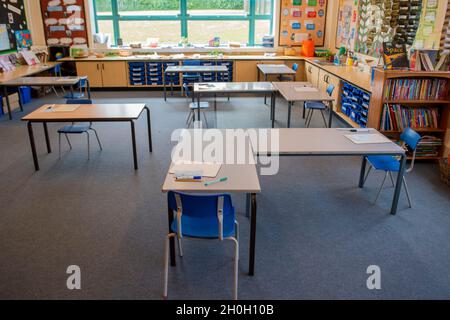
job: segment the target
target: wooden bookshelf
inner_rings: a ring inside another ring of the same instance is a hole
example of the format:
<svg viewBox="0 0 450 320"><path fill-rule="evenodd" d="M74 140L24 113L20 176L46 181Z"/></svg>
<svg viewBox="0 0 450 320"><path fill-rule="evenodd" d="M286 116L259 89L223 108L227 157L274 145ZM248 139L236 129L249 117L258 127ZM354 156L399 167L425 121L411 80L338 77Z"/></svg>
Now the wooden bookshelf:
<svg viewBox="0 0 450 320"><path fill-rule="evenodd" d="M437 128L412 128L422 135L428 135L437 137L443 140L443 145L440 149L438 156L421 156L416 159L423 160L436 160L445 156L444 152L446 144L450 144L450 141L446 141L446 134L450 129L450 72L436 71L421 71L395 70L384 70L380 68L375 68L374 73L372 95L370 103L368 121L368 127L372 127L377 129L390 138L398 138L401 133L401 130L381 130L381 122L385 105L402 105L413 108L417 106L419 108L438 108L440 112L439 124ZM444 90L447 94L444 99L417 100L397 99L386 99L386 92L389 80L395 80L398 79L428 79L432 80L439 79L444 79L448 81ZM447 133L447 140L449 135Z"/></svg>

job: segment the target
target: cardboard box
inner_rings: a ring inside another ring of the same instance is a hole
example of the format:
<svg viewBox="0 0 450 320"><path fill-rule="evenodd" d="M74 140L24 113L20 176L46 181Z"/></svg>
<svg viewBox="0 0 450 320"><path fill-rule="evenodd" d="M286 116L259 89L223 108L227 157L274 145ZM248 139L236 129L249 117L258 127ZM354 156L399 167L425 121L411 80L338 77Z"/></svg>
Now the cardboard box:
<svg viewBox="0 0 450 320"><path fill-rule="evenodd" d="M17 104L19 100L19 96L18 93L13 93L15 94L10 94L9 97L10 104L12 105L12 104L17 102ZM3 97L3 101L2 101L4 106L6 107L6 101L5 97Z"/></svg>

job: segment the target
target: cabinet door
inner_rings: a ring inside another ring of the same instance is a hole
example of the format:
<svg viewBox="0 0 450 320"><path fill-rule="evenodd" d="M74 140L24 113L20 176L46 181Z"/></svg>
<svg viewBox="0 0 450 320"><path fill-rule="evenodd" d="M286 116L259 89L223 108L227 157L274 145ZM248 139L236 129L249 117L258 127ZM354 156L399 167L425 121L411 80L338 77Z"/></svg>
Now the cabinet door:
<svg viewBox="0 0 450 320"><path fill-rule="evenodd" d="M102 62L101 64L103 84L103 87L127 87L128 83L127 79L127 75L126 62L120 61L114 62Z"/></svg>
<svg viewBox="0 0 450 320"><path fill-rule="evenodd" d="M329 74L327 86L330 84L334 85L334 90L332 96L334 99L333 106L333 110L335 111L339 108L340 110L341 98L341 94L340 96L341 88L341 79L333 75Z"/></svg>
<svg viewBox="0 0 450 320"><path fill-rule="evenodd" d="M97 87L103 87L102 77L101 66L101 62L78 62L76 63L77 75L80 76L87 76L89 81L90 86L94 88Z"/></svg>
<svg viewBox="0 0 450 320"><path fill-rule="evenodd" d="M235 76L236 82L256 82L257 80L257 67L258 61L250 61L246 60L240 61L239 60L235 62Z"/></svg>
<svg viewBox="0 0 450 320"><path fill-rule="evenodd" d="M309 63L306 63L306 75L307 81L313 85L313 86L318 87L319 83L319 73L320 69L317 67Z"/></svg>

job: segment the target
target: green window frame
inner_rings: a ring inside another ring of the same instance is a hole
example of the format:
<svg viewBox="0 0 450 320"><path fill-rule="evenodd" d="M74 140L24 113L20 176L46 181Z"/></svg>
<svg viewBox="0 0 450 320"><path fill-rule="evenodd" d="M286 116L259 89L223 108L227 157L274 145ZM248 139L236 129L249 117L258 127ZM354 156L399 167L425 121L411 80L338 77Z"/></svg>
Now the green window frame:
<svg viewBox="0 0 450 320"><path fill-rule="evenodd" d="M180 0L180 12L176 15L162 15L158 16L138 15L119 15L118 0L111 0L111 15L98 15L97 12L96 0L93 0L93 4L95 23L95 29L97 33L99 29L98 21L112 21L114 34L114 45L117 45L118 41L121 37L120 28L120 21L180 21L181 28L180 33L181 37L188 37L188 21L248 21L249 23L248 46L254 46L258 44L255 41L255 27L256 21L261 20L270 21L270 28L272 35L274 31L274 0L271 0L271 7L270 14L256 14L256 0L249 0L249 13L245 15L192 15L188 14L187 0Z"/></svg>

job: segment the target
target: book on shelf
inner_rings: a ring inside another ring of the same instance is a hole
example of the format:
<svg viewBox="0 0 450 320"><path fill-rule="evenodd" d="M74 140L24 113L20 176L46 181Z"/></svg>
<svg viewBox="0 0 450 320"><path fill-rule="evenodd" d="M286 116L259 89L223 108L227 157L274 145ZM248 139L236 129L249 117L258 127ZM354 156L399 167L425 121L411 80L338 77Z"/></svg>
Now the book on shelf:
<svg viewBox="0 0 450 320"><path fill-rule="evenodd" d="M441 53L439 56L437 50L422 50L418 51L411 52L410 65L410 70L419 71L447 71L449 67L448 53Z"/></svg>
<svg viewBox="0 0 450 320"><path fill-rule="evenodd" d="M394 79L388 80L384 98L387 100L445 100L447 97L447 79L431 78L427 79L407 78L400 78L398 79Z"/></svg>
<svg viewBox="0 0 450 320"><path fill-rule="evenodd" d="M383 131L402 131L406 128L409 127L413 129L438 129L440 116L438 108L419 108L407 107L400 105L385 104L384 107L381 119L380 129Z"/></svg>
<svg viewBox="0 0 450 320"><path fill-rule="evenodd" d="M443 140L441 138L433 136L426 135L422 136L416 148L416 157L438 157L441 153L442 148L443 144ZM402 146L407 152L407 156L411 157L413 154L413 152L405 146L397 139L392 139L392 141Z"/></svg>

